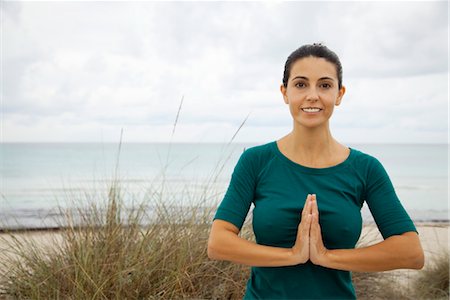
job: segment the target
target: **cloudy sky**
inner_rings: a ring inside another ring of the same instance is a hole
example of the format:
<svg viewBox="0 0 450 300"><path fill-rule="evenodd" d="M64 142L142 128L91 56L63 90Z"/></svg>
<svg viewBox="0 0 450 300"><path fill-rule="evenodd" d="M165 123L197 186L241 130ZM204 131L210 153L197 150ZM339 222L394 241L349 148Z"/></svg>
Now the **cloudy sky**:
<svg viewBox="0 0 450 300"><path fill-rule="evenodd" d="M184 98L173 142L228 142L244 119L249 117L234 141L241 142L266 142L282 137L292 130L292 119L279 91L285 58L297 47L306 43L323 42L340 56L344 71L344 82L347 92L341 105L335 109L331 124L332 134L342 143L448 143L448 1L432 2L139 2L19 2L1 1L2 24L1 29L1 141L9 142L117 142L123 127L125 142L169 142L181 99Z"/></svg>

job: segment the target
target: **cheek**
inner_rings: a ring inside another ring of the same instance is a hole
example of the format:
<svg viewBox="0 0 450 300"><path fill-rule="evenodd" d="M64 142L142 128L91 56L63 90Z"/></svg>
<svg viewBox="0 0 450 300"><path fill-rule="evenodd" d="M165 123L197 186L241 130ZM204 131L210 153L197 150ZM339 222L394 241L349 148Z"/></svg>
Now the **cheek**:
<svg viewBox="0 0 450 300"><path fill-rule="evenodd" d="M328 118L332 116L334 112L334 106L330 106L327 111L327 116Z"/></svg>
<svg viewBox="0 0 450 300"><path fill-rule="evenodd" d="M299 110L300 104L296 102L292 101L290 101L289 104L289 108L291 115L297 115L299 114Z"/></svg>
<svg viewBox="0 0 450 300"><path fill-rule="evenodd" d="M327 108L332 110L339 101L336 94L335 96L334 94L332 95L327 95L322 98L323 99L323 103Z"/></svg>
<svg viewBox="0 0 450 300"><path fill-rule="evenodd" d="M302 98L301 95L295 94L288 94L287 99L288 102L290 106L298 107L300 106L301 98Z"/></svg>

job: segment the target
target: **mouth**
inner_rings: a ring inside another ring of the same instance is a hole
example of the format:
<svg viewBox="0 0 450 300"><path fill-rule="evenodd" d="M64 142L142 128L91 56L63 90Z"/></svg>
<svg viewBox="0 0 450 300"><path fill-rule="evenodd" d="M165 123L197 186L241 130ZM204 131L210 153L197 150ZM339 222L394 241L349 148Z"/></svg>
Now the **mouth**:
<svg viewBox="0 0 450 300"><path fill-rule="evenodd" d="M309 113L316 113L322 111L322 109L321 108L313 107L309 107L307 108L301 108L302 111Z"/></svg>

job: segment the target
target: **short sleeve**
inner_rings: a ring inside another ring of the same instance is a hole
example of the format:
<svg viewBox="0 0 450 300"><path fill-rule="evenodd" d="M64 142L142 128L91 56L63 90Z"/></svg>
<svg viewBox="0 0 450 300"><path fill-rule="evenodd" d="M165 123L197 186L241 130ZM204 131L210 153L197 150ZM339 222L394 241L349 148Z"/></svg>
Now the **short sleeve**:
<svg viewBox="0 0 450 300"><path fill-rule="evenodd" d="M396 193L392 183L386 171L380 162L376 158L372 157L368 165L368 170L366 182L366 188L365 199L383 238L385 239L393 235L398 235L409 231L413 231L417 232L417 229L401 203Z"/></svg>
<svg viewBox="0 0 450 300"><path fill-rule="evenodd" d="M241 229L253 201L256 182L256 178L254 169L255 161L254 153L250 151L252 149L246 149L241 155L233 171L229 185L224 197L217 210L213 220L218 219L227 221L233 224L240 229Z"/></svg>

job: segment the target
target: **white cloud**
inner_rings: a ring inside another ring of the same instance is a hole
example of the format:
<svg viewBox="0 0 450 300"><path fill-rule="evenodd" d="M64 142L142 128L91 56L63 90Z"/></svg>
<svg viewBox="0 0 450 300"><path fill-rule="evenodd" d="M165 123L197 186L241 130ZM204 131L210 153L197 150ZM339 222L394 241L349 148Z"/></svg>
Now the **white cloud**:
<svg viewBox="0 0 450 300"><path fill-rule="evenodd" d="M5 2L3 12L3 74L2 137L4 141L99 141L116 141L121 128L125 127L125 139L136 142L169 140L180 99L185 95L175 141L224 141L230 137L249 113L249 119L236 140L245 142L264 141L277 138L291 131L292 120L279 92L284 62L288 54L303 43L323 41L341 57L344 69L344 82L348 90L341 107L337 108L332 121L333 132L347 142L446 142L447 129L448 47L448 16L445 2L280 2L274 3L249 2Z"/></svg>

